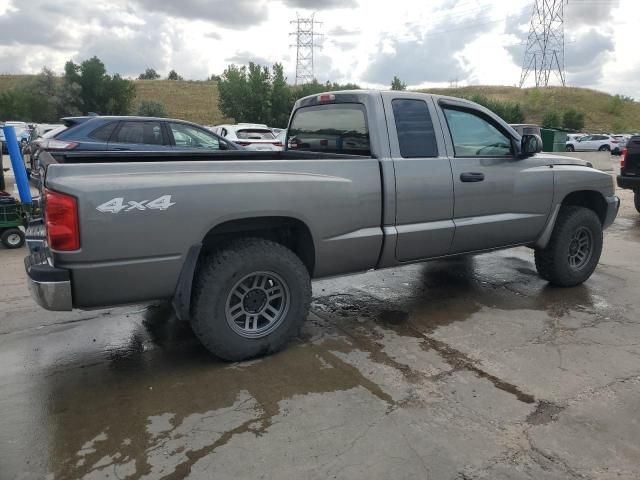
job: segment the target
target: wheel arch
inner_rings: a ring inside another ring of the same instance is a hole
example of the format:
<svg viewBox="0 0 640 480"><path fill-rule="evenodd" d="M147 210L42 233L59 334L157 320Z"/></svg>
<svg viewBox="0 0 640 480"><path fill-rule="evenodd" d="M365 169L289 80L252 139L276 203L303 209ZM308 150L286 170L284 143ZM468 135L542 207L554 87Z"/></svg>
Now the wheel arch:
<svg viewBox="0 0 640 480"><path fill-rule="evenodd" d="M578 206L587 208L595 212L603 225L606 219L607 209L607 204L605 199L601 192L593 190L581 190L568 193L561 202L561 206Z"/></svg>
<svg viewBox="0 0 640 480"><path fill-rule="evenodd" d="M177 283L172 303L179 319L188 321L191 301L192 285L199 260L209 254L237 239L251 237L267 239L283 245L293 251L303 263L312 277L315 269L316 259L316 249L312 232L306 223L294 217L286 216L255 216L224 221L212 227L203 237L200 242L191 246L188 251Z"/></svg>
<svg viewBox="0 0 640 480"><path fill-rule="evenodd" d="M593 190L578 190L567 194L560 203L555 204L548 221L542 233L534 244L534 248L539 249L544 249L548 244L554 229L560 208L564 206L578 206L588 208L596 213L603 227L606 220L607 210L606 200L601 192Z"/></svg>

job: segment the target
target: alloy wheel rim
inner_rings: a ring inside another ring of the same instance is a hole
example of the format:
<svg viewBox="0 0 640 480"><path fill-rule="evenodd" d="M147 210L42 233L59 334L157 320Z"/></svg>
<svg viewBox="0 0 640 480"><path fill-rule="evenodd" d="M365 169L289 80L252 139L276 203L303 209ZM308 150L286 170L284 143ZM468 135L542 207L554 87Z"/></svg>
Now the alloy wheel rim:
<svg viewBox="0 0 640 480"><path fill-rule="evenodd" d="M592 255L593 245L593 238L590 230L585 227L581 227L576 230L569 245L568 258L569 266L576 270L579 270L589 263Z"/></svg>
<svg viewBox="0 0 640 480"><path fill-rule="evenodd" d="M228 295L225 305L225 315L228 324L234 332L245 338L260 338L269 334L281 324L288 312L291 298L288 286L282 277L274 272L261 271L251 273L245 276L233 286Z"/></svg>

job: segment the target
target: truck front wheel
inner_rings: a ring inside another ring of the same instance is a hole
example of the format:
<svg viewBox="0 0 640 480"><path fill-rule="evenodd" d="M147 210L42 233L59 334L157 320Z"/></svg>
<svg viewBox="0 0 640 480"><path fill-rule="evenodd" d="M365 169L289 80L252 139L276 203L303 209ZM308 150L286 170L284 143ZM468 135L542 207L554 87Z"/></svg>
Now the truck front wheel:
<svg viewBox="0 0 640 480"><path fill-rule="evenodd" d="M197 337L212 354L229 361L239 361L279 351L298 333L307 316L311 297L311 286L309 273L299 257L283 245L259 238L250 238L237 241L205 258L199 267L194 280L194 290L191 307L191 325Z"/></svg>
<svg viewBox="0 0 640 480"><path fill-rule="evenodd" d="M595 212L583 207L567 206L561 208L549 243L546 248L535 250L535 262L537 270L540 276L554 285L565 287L569 287L581 284L589 278L595 269L599 261L602 249L603 240L602 227L599 218Z"/></svg>

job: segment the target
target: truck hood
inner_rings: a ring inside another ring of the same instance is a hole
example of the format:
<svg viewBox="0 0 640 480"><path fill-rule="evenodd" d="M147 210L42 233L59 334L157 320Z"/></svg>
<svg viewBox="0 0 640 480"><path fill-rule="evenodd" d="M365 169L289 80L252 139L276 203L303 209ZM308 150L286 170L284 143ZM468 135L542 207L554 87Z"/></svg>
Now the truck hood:
<svg viewBox="0 0 640 480"><path fill-rule="evenodd" d="M591 163L584 160L579 159L571 157L559 155L540 154L538 155L548 161L550 165L566 165L587 166L591 166Z"/></svg>

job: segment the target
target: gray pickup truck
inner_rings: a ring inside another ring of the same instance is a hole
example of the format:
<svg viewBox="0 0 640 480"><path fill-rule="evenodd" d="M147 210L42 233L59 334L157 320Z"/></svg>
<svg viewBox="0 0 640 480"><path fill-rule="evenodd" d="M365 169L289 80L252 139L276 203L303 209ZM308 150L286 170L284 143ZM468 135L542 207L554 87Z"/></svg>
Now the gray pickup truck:
<svg viewBox="0 0 640 480"><path fill-rule="evenodd" d="M290 121L285 152L91 152L43 154L42 158L44 221L29 228L28 237L32 252L25 261L31 292L40 305L51 310L90 309L171 298L179 318L190 321L197 336L212 353L226 360L240 360L275 352L297 333L307 315L311 296L310 279L346 274L523 245L534 249L536 269L544 279L557 286L574 286L588 279L598 264L603 242L602 231L614 221L619 205L612 178L580 160L540 154L541 140L536 135L519 136L508 124L482 106L460 99L408 92L346 91L309 96L296 102Z"/></svg>

